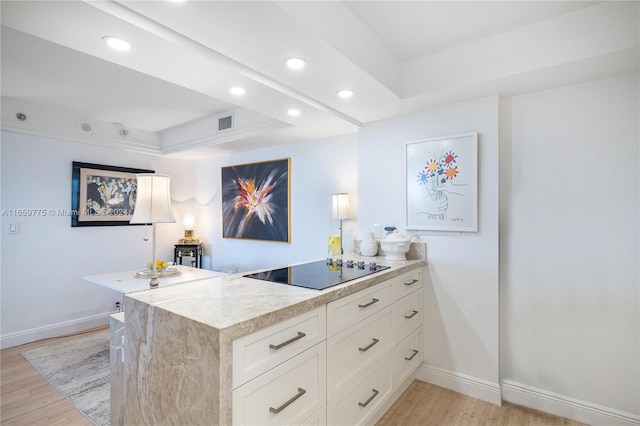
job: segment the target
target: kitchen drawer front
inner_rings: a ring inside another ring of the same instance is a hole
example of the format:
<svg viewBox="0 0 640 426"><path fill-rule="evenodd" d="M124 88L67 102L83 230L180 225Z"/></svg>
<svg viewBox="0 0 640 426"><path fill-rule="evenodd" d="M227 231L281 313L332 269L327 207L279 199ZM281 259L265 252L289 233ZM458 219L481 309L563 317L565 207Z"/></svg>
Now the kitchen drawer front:
<svg viewBox="0 0 640 426"><path fill-rule="evenodd" d="M393 311L393 318L394 322L393 326L395 343L397 343L406 338L409 334L423 323L424 316L423 312L424 308L423 293L421 289L404 297L394 304Z"/></svg>
<svg viewBox="0 0 640 426"><path fill-rule="evenodd" d="M327 424L326 409L326 405L325 405L315 412L309 417L302 422L301 425L308 426L326 426Z"/></svg>
<svg viewBox="0 0 640 426"><path fill-rule="evenodd" d="M322 306L313 310L233 340L233 387L236 388L281 363L326 339L326 308Z"/></svg>
<svg viewBox="0 0 640 426"><path fill-rule="evenodd" d="M420 327L404 340L398 344L394 351L394 388L398 387L401 383L411 376L423 361L423 327Z"/></svg>
<svg viewBox="0 0 640 426"><path fill-rule="evenodd" d="M233 391L233 424L243 425L268 425L301 424L305 421L315 412L323 407L326 402L326 343L322 342L251 381L241 386Z"/></svg>
<svg viewBox="0 0 640 426"><path fill-rule="evenodd" d="M329 336L333 336L386 307L392 303L391 289L390 282L387 281L337 300L329 303L327 306L327 331Z"/></svg>
<svg viewBox="0 0 640 426"><path fill-rule="evenodd" d="M327 392L329 400L355 376L369 368L392 350L393 346L392 325L392 308L388 307L353 327L327 340Z"/></svg>
<svg viewBox="0 0 640 426"><path fill-rule="evenodd" d="M334 399L330 399L327 405L327 425L357 425L366 423L381 407L390 396L392 391L392 380L391 376L392 366L391 356L387 356L364 374L355 379L352 385L346 388Z"/></svg>
<svg viewBox="0 0 640 426"><path fill-rule="evenodd" d="M417 270L404 274L393 279L393 296L395 300L397 300L421 288L423 284L421 270Z"/></svg>

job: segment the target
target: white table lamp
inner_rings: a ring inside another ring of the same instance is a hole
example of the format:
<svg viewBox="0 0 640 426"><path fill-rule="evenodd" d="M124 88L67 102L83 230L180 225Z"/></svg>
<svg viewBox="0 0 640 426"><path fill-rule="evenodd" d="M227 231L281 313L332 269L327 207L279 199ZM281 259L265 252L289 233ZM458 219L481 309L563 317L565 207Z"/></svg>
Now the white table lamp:
<svg viewBox="0 0 640 426"><path fill-rule="evenodd" d="M151 288L156 288L159 284L157 267L156 262L156 223L172 223L176 222L171 205L170 188L170 176L159 174L137 174L137 189L136 202L133 215L130 224L152 224L152 272L151 279L149 284Z"/></svg>

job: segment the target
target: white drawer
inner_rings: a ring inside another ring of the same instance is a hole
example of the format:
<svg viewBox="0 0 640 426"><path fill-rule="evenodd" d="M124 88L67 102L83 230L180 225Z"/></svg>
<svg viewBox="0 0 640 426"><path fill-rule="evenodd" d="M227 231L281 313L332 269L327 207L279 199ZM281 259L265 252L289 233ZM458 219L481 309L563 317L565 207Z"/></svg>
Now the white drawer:
<svg viewBox="0 0 640 426"><path fill-rule="evenodd" d="M313 310L233 340L233 387L236 388L281 363L326 339L326 311L324 306Z"/></svg>
<svg viewBox="0 0 640 426"><path fill-rule="evenodd" d="M316 411L322 408L326 402L326 344L322 342L251 381L241 386L233 391L233 424L244 425L280 425L301 424L305 421Z"/></svg>
<svg viewBox="0 0 640 426"><path fill-rule="evenodd" d="M422 287L423 284L420 270L415 270L417 271L412 271L399 276L393 279L393 296L395 300L397 300L416 290Z"/></svg>
<svg viewBox="0 0 640 426"><path fill-rule="evenodd" d="M404 340L398 344L394 351L394 388L396 388L409 377L410 377L423 361L423 328L420 327Z"/></svg>
<svg viewBox="0 0 640 426"><path fill-rule="evenodd" d="M371 368L367 374L362 375L355 380L353 384L339 393L337 397L327 403L327 425L358 425L367 423L376 413L390 396L392 390L391 369L391 357L388 356Z"/></svg>
<svg viewBox="0 0 640 426"><path fill-rule="evenodd" d="M323 426L327 425L326 418L326 405L325 405L315 412L308 418L303 421L300 425L309 426Z"/></svg>
<svg viewBox="0 0 640 426"><path fill-rule="evenodd" d="M327 366L328 370L327 381L327 390L328 398L331 399L341 387L345 385L355 376L368 368L388 353L393 347L392 326L392 307L387 307L353 327L327 340Z"/></svg>
<svg viewBox="0 0 640 426"><path fill-rule="evenodd" d="M405 338L414 330L418 327L423 324L423 308L424 304L423 299L423 290L419 290L407 295L394 304L393 309L393 321L394 339L396 343L399 342Z"/></svg>
<svg viewBox="0 0 640 426"><path fill-rule="evenodd" d="M376 285L332 302L327 305L327 332L330 337L342 331L374 313L379 311L392 303L390 282L387 281Z"/></svg>

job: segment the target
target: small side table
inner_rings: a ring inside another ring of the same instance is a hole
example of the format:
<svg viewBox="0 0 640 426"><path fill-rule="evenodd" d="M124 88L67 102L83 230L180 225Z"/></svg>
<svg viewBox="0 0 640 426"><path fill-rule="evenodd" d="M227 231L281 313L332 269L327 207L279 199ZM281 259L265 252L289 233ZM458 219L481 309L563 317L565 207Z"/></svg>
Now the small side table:
<svg viewBox="0 0 640 426"><path fill-rule="evenodd" d="M175 244L174 248L174 263L182 265L182 257L192 257L191 266L198 268L202 268L203 243L198 244L190 245Z"/></svg>

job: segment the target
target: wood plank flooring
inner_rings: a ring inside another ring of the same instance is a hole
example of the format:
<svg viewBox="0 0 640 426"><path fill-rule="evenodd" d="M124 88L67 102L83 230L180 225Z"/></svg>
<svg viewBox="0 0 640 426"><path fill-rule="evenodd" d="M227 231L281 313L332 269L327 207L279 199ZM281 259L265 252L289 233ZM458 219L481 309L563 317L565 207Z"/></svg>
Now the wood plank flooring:
<svg viewBox="0 0 640 426"><path fill-rule="evenodd" d="M378 422L375 426L394 426L398 425L407 426L486 426L533 426L554 425L581 426L581 423L505 402L499 406L427 383L416 380L407 389Z"/></svg>
<svg viewBox="0 0 640 426"><path fill-rule="evenodd" d="M376 426L431 426L482 426L486 425L507 426L532 426L557 425L578 426L582 424L566 419L507 403L498 406L420 381L414 381L398 400L378 422ZM0 425L5 426L92 426L92 424L44 379L20 354L25 351L76 337L76 335L48 339L0 351L0 390ZM105 328L101 328L86 331L94 332Z"/></svg>
<svg viewBox="0 0 640 426"><path fill-rule="evenodd" d="M22 352L66 340L76 338L80 334L44 340L24 345L6 349L0 351L0 426L94 426L91 422L72 405L58 392L21 356ZM101 327L96 329L88 330L87 333L105 329Z"/></svg>

